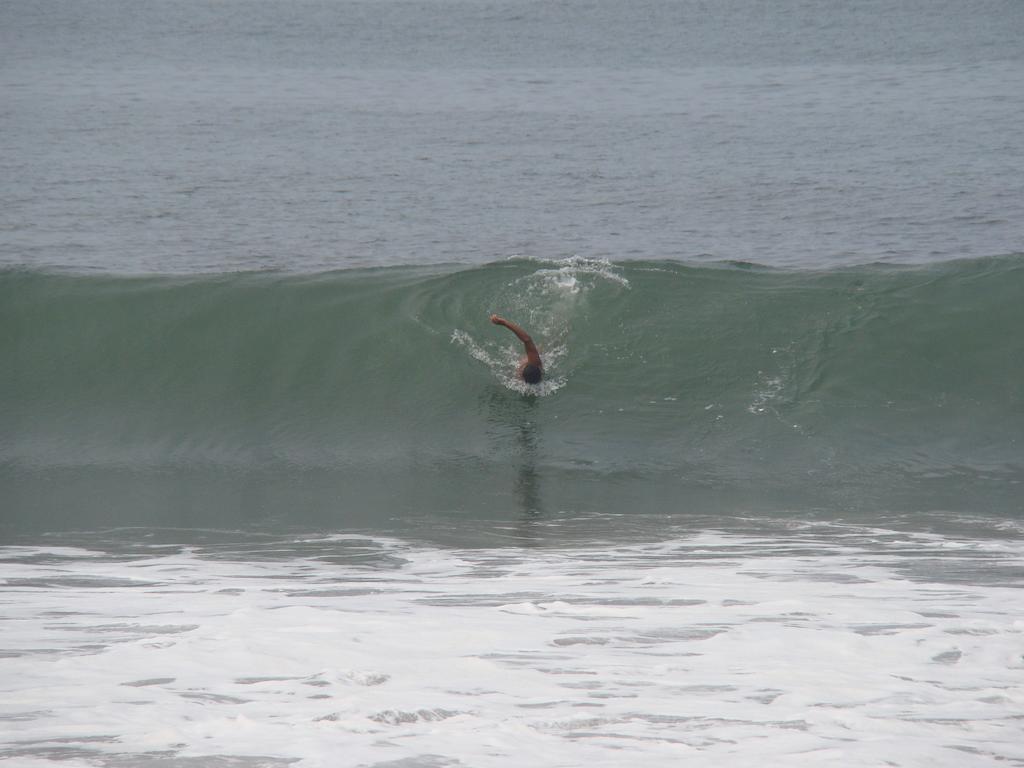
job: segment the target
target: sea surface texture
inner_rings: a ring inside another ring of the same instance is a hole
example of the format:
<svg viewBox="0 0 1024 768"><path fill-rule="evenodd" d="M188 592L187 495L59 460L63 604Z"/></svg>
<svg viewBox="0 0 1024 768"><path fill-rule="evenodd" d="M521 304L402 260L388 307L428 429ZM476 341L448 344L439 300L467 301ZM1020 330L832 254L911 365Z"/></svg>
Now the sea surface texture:
<svg viewBox="0 0 1024 768"><path fill-rule="evenodd" d="M13 0L0 4L0 762L16 768L550 768L842 766L846 768L1024 766L1024 7L1020 0L778 0L567 0ZM522 345L487 319L495 311L526 327L539 343L547 377L532 387L514 376Z"/></svg>

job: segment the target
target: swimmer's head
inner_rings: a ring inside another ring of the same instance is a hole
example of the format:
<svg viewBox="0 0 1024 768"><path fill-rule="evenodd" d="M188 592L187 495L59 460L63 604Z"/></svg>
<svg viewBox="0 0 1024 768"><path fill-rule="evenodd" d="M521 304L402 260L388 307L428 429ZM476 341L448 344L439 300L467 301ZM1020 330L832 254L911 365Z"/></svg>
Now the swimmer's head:
<svg viewBox="0 0 1024 768"><path fill-rule="evenodd" d="M529 384L539 384L542 378L542 369L536 365L528 364L522 368L522 377L525 382Z"/></svg>

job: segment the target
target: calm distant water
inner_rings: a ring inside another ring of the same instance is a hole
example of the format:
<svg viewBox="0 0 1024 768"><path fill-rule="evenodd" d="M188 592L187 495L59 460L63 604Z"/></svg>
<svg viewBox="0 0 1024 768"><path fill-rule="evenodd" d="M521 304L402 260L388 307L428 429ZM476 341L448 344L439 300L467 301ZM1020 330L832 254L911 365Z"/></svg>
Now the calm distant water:
<svg viewBox="0 0 1024 768"><path fill-rule="evenodd" d="M1024 764L1022 625L1024 511L1024 4L1020 0L512 2L504 0L7 0L0 8L0 760L18 768L758 768L776 766L979 768ZM536 389L512 376L521 345L486 321L494 310L524 323L539 338L547 379Z"/></svg>
<svg viewBox="0 0 1024 768"><path fill-rule="evenodd" d="M133 2L5 2L0 10L0 263L122 272L185 272L272 268L308 271L362 265L488 262L514 255L622 259L747 260L771 265L818 266L884 261L908 263L1019 252L1024 238L1024 7L1015 0L960 2L641 2L313 1Z"/></svg>

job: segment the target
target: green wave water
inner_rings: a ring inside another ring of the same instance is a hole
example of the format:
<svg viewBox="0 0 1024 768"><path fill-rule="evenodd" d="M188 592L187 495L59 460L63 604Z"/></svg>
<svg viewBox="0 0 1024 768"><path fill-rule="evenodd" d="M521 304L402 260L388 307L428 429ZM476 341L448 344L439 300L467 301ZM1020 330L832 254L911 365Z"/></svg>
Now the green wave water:
<svg viewBox="0 0 1024 768"><path fill-rule="evenodd" d="M481 267L397 268L304 275L276 273L135 277L12 270L0 273L0 486L6 499L1 518L6 531L110 525L236 525L254 521L337 526L435 514L501 516L575 511L685 513L760 509L899 510L954 509L980 514L1020 515L1024 473L1024 257L1010 256L909 268L875 265L828 271L787 271L742 264L691 266L674 262L507 261ZM539 389L517 383L512 374L522 345L487 320L496 311L528 327L539 343L549 377Z"/></svg>

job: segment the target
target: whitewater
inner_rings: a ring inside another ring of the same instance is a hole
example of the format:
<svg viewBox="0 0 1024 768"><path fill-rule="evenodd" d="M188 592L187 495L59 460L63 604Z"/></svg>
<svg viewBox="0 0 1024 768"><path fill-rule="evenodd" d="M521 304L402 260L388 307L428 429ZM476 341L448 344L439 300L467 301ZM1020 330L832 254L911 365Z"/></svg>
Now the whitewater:
<svg viewBox="0 0 1024 768"><path fill-rule="evenodd" d="M668 530L659 542L607 540L565 548L437 548L379 536L339 535L312 538L227 540L215 533L183 547L173 534L96 536L91 546L48 545L0 550L5 625L3 757L27 768L59 762L65 766L424 766L722 765L975 766L1024 762L1019 730L1024 687L1019 591L1021 544L788 521L766 535Z"/></svg>

